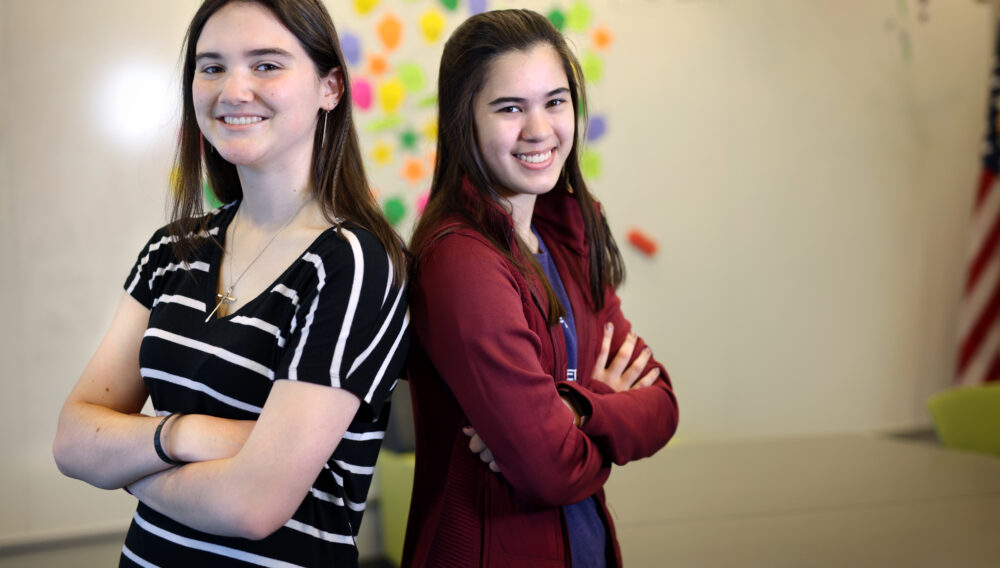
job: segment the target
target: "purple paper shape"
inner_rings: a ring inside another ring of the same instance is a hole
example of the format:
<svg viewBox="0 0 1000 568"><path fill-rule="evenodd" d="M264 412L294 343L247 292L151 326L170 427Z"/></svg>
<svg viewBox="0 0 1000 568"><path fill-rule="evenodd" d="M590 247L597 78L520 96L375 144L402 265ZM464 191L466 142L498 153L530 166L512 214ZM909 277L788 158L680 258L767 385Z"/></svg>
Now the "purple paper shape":
<svg viewBox="0 0 1000 568"><path fill-rule="evenodd" d="M340 41L342 52L350 65L357 65L361 59L361 43L359 37L349 32L341 33Z"/></svg>
<svg viewBox="0 0 1000 568"><path fill-rule="evenodd" d="M469 0L469 8L471 16L487 11L487 0Z"/></svg>
<svg viewBox="0 0 1000 568"><path fill-rule="evenodd" d="M587 141L595 141L601 138L606 133L607 129L606 118L602 115L594 115L589 118L589 123L587 133Z"/></svg>

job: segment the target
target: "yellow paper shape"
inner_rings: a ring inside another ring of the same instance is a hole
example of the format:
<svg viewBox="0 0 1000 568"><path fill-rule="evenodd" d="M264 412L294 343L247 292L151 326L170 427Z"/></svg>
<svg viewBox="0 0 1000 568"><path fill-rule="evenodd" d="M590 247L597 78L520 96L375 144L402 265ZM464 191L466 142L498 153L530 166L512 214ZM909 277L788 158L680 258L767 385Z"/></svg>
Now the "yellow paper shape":
<svg viewBox="0 0 1000 568"><path fill-rule="evenodd" d="M420 27L424 38L427 42L432 43L436 41L440 36L446 23L443 14L437 8L431 8L424 13L420 19Z"/></svg>
<svg viewBox="0 0 1000 568"><path fill-rule="evenodd" d="M378 4L378 0L355 0L354 5L357 12L361 15L365 15L372 11Z"/></svg>
<svg viewBox="0 0 1000 568"><path fill-rule="evenodd" d="M374 161L379 166L387 165L393 161L393 146L386 142L377 142L374 146L372 153Z"/></svg>
<svg viewBox="0 0 1000 568"><path fill-rule="evenodd" d="M379 98L382 109L387 114L395 113L401 105L405 97L405 90L401 81L394 77L382 82L379 86Z"/></svg>
<svg viewBox="0 0 1000 568"><path fill-rule="evenodd" d="M438 130L437 129L437 121L434 119L427 121L421 130L421 132L425 138L431 141L435 141L437 137Z"/></svg>

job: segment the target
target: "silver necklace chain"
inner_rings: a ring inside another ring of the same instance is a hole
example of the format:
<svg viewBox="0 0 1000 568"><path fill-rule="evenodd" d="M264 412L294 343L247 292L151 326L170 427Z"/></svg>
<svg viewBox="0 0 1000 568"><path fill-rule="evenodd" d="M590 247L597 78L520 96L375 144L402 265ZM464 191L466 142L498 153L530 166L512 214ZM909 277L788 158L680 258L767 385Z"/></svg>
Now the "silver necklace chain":
<svg viewBox="0 0 1000 568"><path fill-rule="evenodd" d="M231 258L229 265L229 277L230 283L226 290L221 294L217 294L218 302L214 309L208 315L205 320L206 324L224 303L233 303L238 299L231 294L234 288L251 267L262 255L283 230L295 219L308 203L312 201L312 197L309 197L294 213L267 241L233 281L232 275L232 267L233 263ZM234 245L237 226L235 217L234 215L233 229L229 244ZM230 246L230 254L232 255L233 246Z"/></svg>

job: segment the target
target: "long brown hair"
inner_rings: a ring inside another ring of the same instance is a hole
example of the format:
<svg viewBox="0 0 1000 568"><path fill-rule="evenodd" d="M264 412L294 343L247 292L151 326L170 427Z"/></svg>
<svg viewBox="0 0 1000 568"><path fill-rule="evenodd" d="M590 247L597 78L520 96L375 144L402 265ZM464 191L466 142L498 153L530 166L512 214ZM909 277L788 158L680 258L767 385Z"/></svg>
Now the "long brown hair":
<svg viewBox="0 0 1000 568"><path fill-rule="evenodd" d="M205 0L193 17L186 35L183 68L183 105L180 141L175 159L178 173L174 181L174 196L170 232L175 238L174 249L180 258L188 259L197 244L197 235L206 228L208 220L204 215L202 191L205 174L215 196L224 203L241 198L243 193L235 166L213 151L198 127L193 102L192 84L196 65L196 46L205 24L214 13L231 2L246 2L259 4L269 9L298 40L312 61L319 76L323 77L338 67L342 74L344 91L337 106L324 118L322 109L317 110L317 126L327 120L327 139L324 144L323 128L316 128L310 176L310 187L326 218L339 227L341 219L350 221L373 233L385 247L393 265L396 284L400 283L406 271L406 255L403 242L386 220L370 190L362 162L362 155L352 117L351 87L338 36L329 14L320 0Z"/></svg>
<svg viewBox="0 0 1000 568"><path fill-rule="evenodd" d="M524 273L526 264L514 260L502 217L489 214L501 198L495 189L495 183L479 152L473 106L474 99L483 87L492 62L499 56L514 50L527 51L539 44L549 44L558 54L569 83L576 123L574 143L554 190L563 190L573 194L579 205L590 250L590 286L592 303L597 310L603 306L607 286L616 287L624 281L624 263L605 218L597 208L584 180L579 163L580 140L587 121L586 94L580 64L570 50L563 36L544 16L531 10L493 10L472 16L458 27L445 44L440 66L438 84L438 136L436 162L428 203L416 226L410 245L416 255L436 237L435 230L445 217L459 215L471 227L483 235ZM556 320L562 312L557 298L545 278L539 278L545 284L550 310L550 320ZM540 268L519 237L515 237L515 242L529 267L540 274ZM462 177L468 177L475 190L475 197L470 201L462 192Z"/></svg>

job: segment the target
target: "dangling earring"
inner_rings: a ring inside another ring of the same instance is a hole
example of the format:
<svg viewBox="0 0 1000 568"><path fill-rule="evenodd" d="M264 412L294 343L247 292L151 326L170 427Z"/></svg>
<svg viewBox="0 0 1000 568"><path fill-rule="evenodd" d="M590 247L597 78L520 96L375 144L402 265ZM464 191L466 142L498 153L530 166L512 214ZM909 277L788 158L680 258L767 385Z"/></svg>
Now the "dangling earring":
<svg viewBox="0 0 1000 568"><path fill-rule="evenodd" d="M324 114L324 122L323 129L321 146L325 146L327 123L329 112L327 109Z"/></svg>

